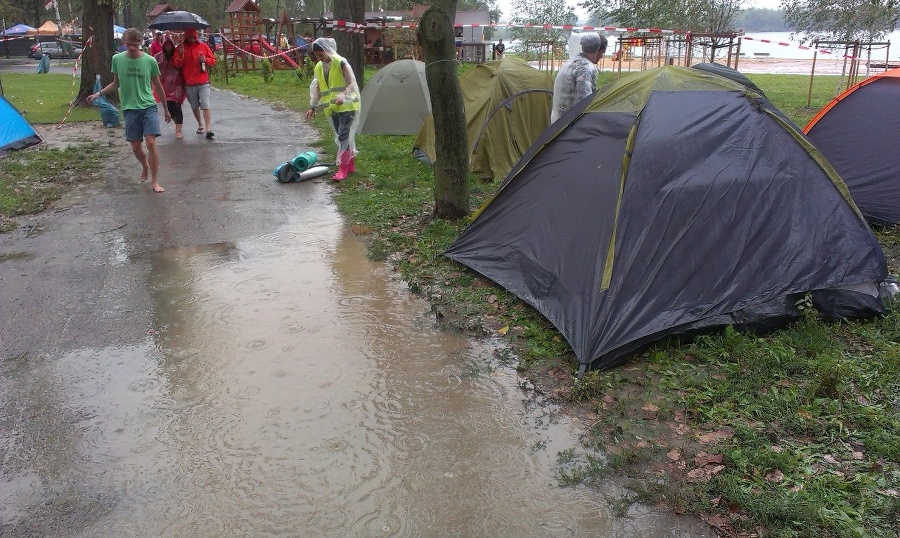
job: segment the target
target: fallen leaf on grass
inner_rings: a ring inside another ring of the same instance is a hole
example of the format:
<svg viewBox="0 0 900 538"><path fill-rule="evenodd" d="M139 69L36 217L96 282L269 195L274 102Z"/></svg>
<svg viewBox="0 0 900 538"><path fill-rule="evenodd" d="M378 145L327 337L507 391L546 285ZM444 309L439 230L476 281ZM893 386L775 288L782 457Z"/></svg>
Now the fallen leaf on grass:
<svg viewBox="0 0 900 538"><path fill-rule="evenodd" d="M765 476L765 480L774 483L781 483L784 479L784 474L779 470L773 470L768 472L767 472Z"/></svg>
<svg viewBox="0 0 900 538"><path fill-rule="evenodd" d="M677 461L681 459L681 454L677 448L673 448L667 453L667 457L672 461Z"/></svg>
<svg viewBox="0 0 900 538"><path fill-rule="evenodd" d="M707 466L713 463L721 464L723 459L723 454L708 454L704 452L699 452L695 457L695 464L699 467Z"/></svg>
<svg viewBox="0 0 900 538"><path fill-rule="evenodd" d="M678 424L672 428L675 433L681 436L685 435L691 432L691 428L687 425L685 424Z"/></svg>
<svg viewBox="0 0 900 538"><path fill-rule="evenodd" d="M718 441L730 439L733 435L733 432L728 429L723 429L713 432L709 432L698 436L699 442L703 444L709 444L718 442Z"/></svg>
<svg viewBox="0 0 900 538"><path fill-rule="evenodd" d="M658 406L651 403L646 403L642 408L643 420L654 420L657 418L657 414L659 410Z"/></svg>
<svg viewBox="0 0 900 538"><path fill-rule="evenodd" d="M505 326L499 329L498 328L498 333L505 336L508 332L509 330L509 326Z"/></svg>
<svg viewBox="0 0 900 538"><path fill-rule="evenodd" d="M720 514L711 515L701 514L701 519L709 525L717 530L725 532L729 532L731 529L727 516Z"/></svg>

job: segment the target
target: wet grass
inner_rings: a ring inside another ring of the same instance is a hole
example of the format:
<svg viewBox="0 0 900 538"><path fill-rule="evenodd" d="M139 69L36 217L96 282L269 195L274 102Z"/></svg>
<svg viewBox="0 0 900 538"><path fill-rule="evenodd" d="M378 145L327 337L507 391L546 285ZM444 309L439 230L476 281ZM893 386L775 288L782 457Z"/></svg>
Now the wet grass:
<svg viewBox="0 0 900 538"><path fill-rule="evenodd" d="M85 143L63 149L38 147L23 151L12 152L0 160L0 232L8 232L18 226L15 217L39 212L48 208L73 186L95 177L102 168L102 164L111 151L96 143Z"/></svg>
<svg viewBox="0 0 900 538"><path fill-rule="evenodd" d="M15 217L45 210L73 185L94 177L110 151L97 144L86 141L82 144L61 149L36 146L23 151L11 152L0 160L0 232L7 232L17 227ZM33 124L59 124L65 117L71 100L76 95L79 81L68 74L37 74L4 72L3 77L4 96ZM73 109L66 120L70 123L99 119L99 111L94 108L81 107Z"/></svg>

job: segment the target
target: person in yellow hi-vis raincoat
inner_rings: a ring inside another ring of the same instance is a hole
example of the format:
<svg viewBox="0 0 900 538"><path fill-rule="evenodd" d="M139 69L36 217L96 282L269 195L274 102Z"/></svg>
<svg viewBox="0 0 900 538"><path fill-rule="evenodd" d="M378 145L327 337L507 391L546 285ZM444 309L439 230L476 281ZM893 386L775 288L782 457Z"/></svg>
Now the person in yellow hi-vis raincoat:
<svg viewBox="0 0 900 538"><path fill-rule="evenodd" d="M309 120L320 107L329 115L335 134L338 170L332 179L340 181L346 178L348 174L355 173L355 157L357 153L355 142L355 134L358 123L360 103L358 86L352 69L347 60L337 54L334 40L330 38L317 38L311 45L312 52L319 61L314 68L315 80L310 89L310 107L305 116Z"/></svg>

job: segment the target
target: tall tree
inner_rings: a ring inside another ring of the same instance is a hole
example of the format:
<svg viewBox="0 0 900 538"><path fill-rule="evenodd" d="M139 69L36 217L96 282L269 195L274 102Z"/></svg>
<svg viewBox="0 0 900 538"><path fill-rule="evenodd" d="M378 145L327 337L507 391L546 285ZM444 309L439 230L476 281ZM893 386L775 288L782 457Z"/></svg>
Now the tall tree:
<svg viewBox="0 0 900 538"><path fill-rule="evenodd" d="M616 0L609 2L602 0L584 0L580 5L591 13L597 20L606 20L618 25L629 27L645 27L687 30L699 32L726 32L733 29L736 17L740 14L745 0Z"/></svg>
<svg viewBox="0 0 900 538"><path fill-rule="evenodd" d="M695 0L614 0L610 2L602 0L585 0L579 5L600 20L609 21L617 25L629 27L650 27L674 29L689 29L691 16L689 5Z"/></svg>
<svg viewBox="0 0 900 538"><path fill-rule="evenodd" d="M365 49L364 34L355 32L337 31L333 34L341 55L347 59L353 69L360 91L364 85L364 73ZM335 0L334 11L335 20L341 20L364 24L365 14L365 5L364 0Z"/></svg>
<svg viewBox="0 0 900 538"><path fill-rule="evenodd" d="M85 0L83 11L83 40L91 39L90 46L85 48L82 58L80 89L75 103L82 103L87 96L92 93L96 75L100 75L103 84L111 83L111 58L114 50L113 43L113 23L115 12L115 0Z"/></svg>
<svg viewBox="0 0 900 538"><path fill-rule="evenodd" d="M417 37L425 56L426 76L434 121L436 161L434 165L435 179L434 193L435 197L434 216L440 218L457 219L469 214L468 155L468 145L464 104L460 87L455 52L454 23L458 0L432 0L431 7L423 14L417 29Z"/></svg>
<svg viewBox="0 0 900 538"><path fill-rule="evenodd" d="M515 24L541 24L564 25L569 24L574 25L577 21L577 16L573 8L565 2L549 2L545 0L514 0L512 4L514 15L510 17L510 21ZM509 31L515 38L524 41L548 41L557 42L562 40L564 34L568 35L568 31L550 29L528 28L514 28Z"/></svg>
<svg viewBox="0 0 900 538"><path fill-rule="evenodd" d="M785 12L785 22L796 30L803 41L818 39L845 40L879 40L894 29L900 16L900 0L783 0L781 5Z"/></svg>

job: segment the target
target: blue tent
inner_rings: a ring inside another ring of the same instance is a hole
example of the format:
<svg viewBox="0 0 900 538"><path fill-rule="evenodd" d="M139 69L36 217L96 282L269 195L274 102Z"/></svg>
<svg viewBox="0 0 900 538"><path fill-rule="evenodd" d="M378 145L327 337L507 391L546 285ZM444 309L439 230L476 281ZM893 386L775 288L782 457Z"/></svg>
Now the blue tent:
<svg viewBox="0 0 900 538"><path fill-rule="evenodd" d="M20 112L4 97L0 95L0 156L5 155L9 151L23 149L42 142L43 140Z"/></svg>
<svg viewBox="0 0 900 538"><path fill-rule="evenodd" d="M125 32L126 28L117 25L113 25L114 37L117 38L121 38L123 33Z"/></svg>
<svg viewBox="0 0 900 538"><path fill-rule="evenodd" d="M14 35L24 35L31 31L35 31L36 29L27 25L23 24L17 24L5 30L7 31L2 34L7 36Z"/></svg>

